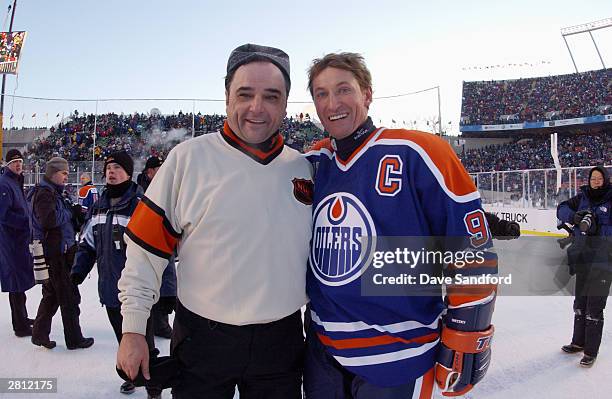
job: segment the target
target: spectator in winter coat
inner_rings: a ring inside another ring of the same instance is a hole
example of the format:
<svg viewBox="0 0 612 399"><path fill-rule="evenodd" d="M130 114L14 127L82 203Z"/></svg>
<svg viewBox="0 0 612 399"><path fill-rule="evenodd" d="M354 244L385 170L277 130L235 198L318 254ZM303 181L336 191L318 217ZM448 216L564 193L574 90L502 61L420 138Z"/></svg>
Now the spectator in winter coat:
<svg viewBox="0 0 612 399"><path fill-rule="evenodd" d="M63 199L63 192L68 176L68 163L64 158L54 157L47 161L45 175L42 182L35 187L31 193L32 197L32 215L31 219L34 239L40 240L43 246L44 257L49 268L49 279L42 287L42 297L32 331L32 343L50 349L56 346L55 341L50 341L49 337L52 319L59 307L61 312L64 331L65 342L68 349L88 348L94 344L94 338L83 338L79 322L79 310L80 296L78 287L71 282L69 274L76 250L75 233L72 220L81 212L79 207L72 207Z"/></svg>
<svg viewBox="0 0 612 399"><path fill-rule="evenodd" d="M561 203L557 210L557 219L574 226L574 242L568 249L568 262L576 274L576 283L574 305L574 329L571 343L562 347L563 352L574 353L585 351L580 363L583 367L591 367L597 358L602 336L604 321L604 311L612 282L612 187L606 170L602 167L595 167L590 170L588 185L582 186L579 194Z"/></svg>
<svg viewBox="0 0 612 399"><path fill-rule="evenodd" d="M98 291L101 304L105 306L108 317L118 342L121 341L122 334L121 330L122 320L117 284L125 265L126 257L126 245L124 239L125 228L143 194L142 189L130 179L133 172L133 160L126 152L122 151L111 154L106 160L104 166L106 182L106 186L100 197L91 207L88 212L85 225L81 233L80 241L71 274L72 281L79 286L96 263L98 270ZM147 325L147 342L151 356L156 356L157 352L154 342L152 325L149 321ZM135 390L135 385L125 381L120 388L120 392L124 394L132 394ZM157 397L161 394L160 390L153 388L147 388L149 397Z"/></svg>
<svg viewBox="0 0 612 399"><path fill-rule="evenodd" d="M26 303L26 291L33 287L34 283L33 266L28 246L30 242L30 231L28 207L23 190L23 159L21 154L18 150L12 149L7 152L6 159L7 164L4 168L4 172L0 177L0 284L3 292L8 292L13 329L16 336L20 337L31 336L33 320L28 318Z"/></svg>

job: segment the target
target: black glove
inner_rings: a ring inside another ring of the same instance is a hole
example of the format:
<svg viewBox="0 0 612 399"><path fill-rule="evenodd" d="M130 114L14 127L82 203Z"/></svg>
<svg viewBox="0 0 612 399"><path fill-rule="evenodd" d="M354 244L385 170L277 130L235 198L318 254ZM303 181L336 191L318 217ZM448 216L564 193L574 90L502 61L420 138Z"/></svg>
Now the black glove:
<svg viewBox="0 0 612 399"><path fill-rule="evenodd" d="M170 356L163 356L161 357L152 357L149 361L149 369L151 379L147 381L144 377L140 368L138 375L134 380L130 380L126 373L122 369L116 368L118 375L124 380L133 383L136 387L145 386L158 387L162 389L172 388L178 380L181 370L181 365L177 358Z"/></svg>
<svg viewBox="0 0 612 399"><path fill-rule="evenodd" d="M492 232L495 239L504 240L509 240L518 238L520 235L520 225L516 222L512 221L500 220L497 224L497 231L494 233Z"/></svg>
<svg viewBox="0 0 612 399"><path fill-rule="evenodd" d="M85 219L84 215L82 211L82 206L78 204L71 204L70 211L71 209L71 221L76 232L80 231L80 230L84 223Z"/></svg>
<svg viewBox="0 0 612 399"><path fill-rule="evenodd" d="M74 274L70 274L70 279L73 284L78 286L78 285L82 284L85 278L86 277L76 273L72 273Z"/></svg>
<svg viewBox="0 0 612 399"><path fill-rule="evenodd" d="M520 225L516 222L509 222L507 226L506 227L506 231L507 235L513 238L517 238L520 237Z"/></svg>
<svg viewBox="0 0 612 399"><path fill-rule="evenodd" d="M583 219L585 215L589 213L589 211L587 210L579 210L581 211L577 211L574 215L573 222L574 225L578 225Z"/></svg>

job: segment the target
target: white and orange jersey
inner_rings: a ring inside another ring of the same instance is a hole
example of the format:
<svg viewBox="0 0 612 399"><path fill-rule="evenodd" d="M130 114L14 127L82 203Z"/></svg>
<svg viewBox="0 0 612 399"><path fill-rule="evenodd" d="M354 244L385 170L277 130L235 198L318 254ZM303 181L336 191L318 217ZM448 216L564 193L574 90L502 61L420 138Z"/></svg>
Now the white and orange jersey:
<svg viewBox="0 0 612 399"><path fill-rule="evenodd" d="M262 323L278 320L293 313L306 303L305 278L311 227L312 179L311 165L296 151L284 145L281 138L267 151L245 147L227 128L224 132L207 134L180 144L173 149L148 188L145 196L136 209L127 228L127 262L119 284L124 320L123 331L144 332L148 312L158 296L159 283L168 259L178 247L180 266L177 270L178 298L186 308L202 317L234 325Z"/></svg>

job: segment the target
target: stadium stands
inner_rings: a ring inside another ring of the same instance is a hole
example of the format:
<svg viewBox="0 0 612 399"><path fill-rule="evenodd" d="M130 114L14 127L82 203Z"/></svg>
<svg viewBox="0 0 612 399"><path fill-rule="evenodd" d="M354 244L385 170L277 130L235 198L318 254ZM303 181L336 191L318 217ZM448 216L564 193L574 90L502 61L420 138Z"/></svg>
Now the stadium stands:
<svg viewBox="0 0 612 399"><path fill-rule="evenodd" d="M221 128L225 119L225 115L194 115L180 112L176 115L122 114L110 113L98 116L96 126L97 133L95 150L96 160L102 160L109 154L122 148L137 158L145 158L158 155L165 156L171 148L192 134L192 123L194 126L196 135L217 131ZM91 153L93 146L94 114L80 114L76 111L72 116L56 127L52 127L48 136L37 139L29 146L25 155L27 163L41 165L52 156L59 155L71 162L91 161ZM301 151L315 141L322 138L322 131L307 119L302 120L291 118L286 118L281 129L288 145Z"/></svg>
<svg viewBox="0 0 612 399"><path fill-rule="evenodd" d="M607 114L612 114L612 68L594 71L545 77L512 80L463 82L463 93L460 125L483 125L556 120Z"/></svg>
<svg viewBox="0 0 612 399"><path fill-rule="evenodd" d="M547 135L541 136L530 135L525 138L515 138L516 142L500 145L493 145L478 149L467 150L459 156L467 170L472 173L481 172L531 169L554 168L553 160L550 154L550 140ZM591 134L569 135L560 137L558 148L561 167L574 167L598 165L612 165L612 130L602 134Z"/></svg>

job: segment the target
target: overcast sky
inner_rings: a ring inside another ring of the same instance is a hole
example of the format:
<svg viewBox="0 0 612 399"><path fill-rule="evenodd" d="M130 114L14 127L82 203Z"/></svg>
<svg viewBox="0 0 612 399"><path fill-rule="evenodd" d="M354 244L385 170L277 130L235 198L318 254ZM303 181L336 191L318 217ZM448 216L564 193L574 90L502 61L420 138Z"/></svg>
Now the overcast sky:
<svg viewBox="0 0 612 399"><path fill-rule="evenodd" d="M364 55L373 76L375 97L401 94L440 85L441 91L441 112L444 125L452 122L451 129L456 131L460 110L462 80L508 79L575 72L560 32L561 28L612 17L612 0L566 1L427 1L311 1L307 3L280 1L216 1L18 0L13 30L28 30L17 77L8 75L6 93L24 96L79 99L114 98L179 98L224 99L223 80L227 58L232 49L247 42L280 47L291 56L292 89L289 101L310 101L306 88L306 70L312 59L333 51L355 51ZM425 129L425 119L438 116L437 93L432 91L424 94L374 101L371 112L377 124L390 125L393 118L398 125L417 120L417 127ZM55 116L76 109L89 113L95 110L95 103L39 101L5 98L5 127L12 112L14 125L44 125L56 121ZM145 112L156 106L164 113L190 112L194 106L192 101L100 102L98 112ZM580 71L603 68L590 37L585 34L567 38ZM606 66L612 66L612 27L593 32ZM224 102L196 102L195 109L204 113L225 113ZM8 31L7 7L13 1L1 0L0 15ZM289 104L290 114L313 109L310 104ZM509 67L508 64L524 64L520 67Z"/></svg>

